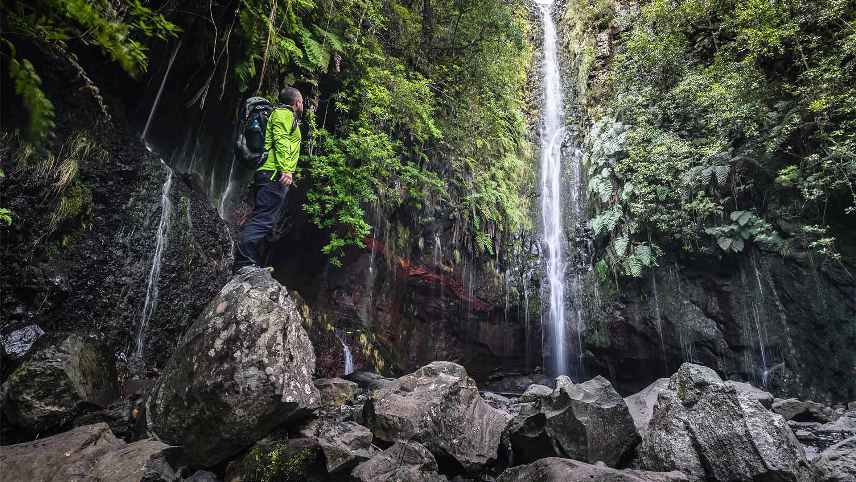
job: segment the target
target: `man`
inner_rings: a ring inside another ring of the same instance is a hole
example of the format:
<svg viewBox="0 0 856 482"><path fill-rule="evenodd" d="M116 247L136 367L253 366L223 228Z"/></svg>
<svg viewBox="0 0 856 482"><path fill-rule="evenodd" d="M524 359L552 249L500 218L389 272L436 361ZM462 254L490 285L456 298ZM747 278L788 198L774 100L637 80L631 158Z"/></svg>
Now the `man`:
<svg viewBox="0 0 856 482"><path fill-rule="evenodd" d="M302 139L298 119L303 112L303 97L297 89L288 87L282 90L279 97L281 105L270 114L265 131L265 150L267 158L255 174L255 192L254 206L250 219L244 226L240 234L235 257L235 271L248 266L261 267L261 260L258 249L261 241L270 234L278 222L285 207L287 193L293 181L293 174L296 168Z"/></svg>

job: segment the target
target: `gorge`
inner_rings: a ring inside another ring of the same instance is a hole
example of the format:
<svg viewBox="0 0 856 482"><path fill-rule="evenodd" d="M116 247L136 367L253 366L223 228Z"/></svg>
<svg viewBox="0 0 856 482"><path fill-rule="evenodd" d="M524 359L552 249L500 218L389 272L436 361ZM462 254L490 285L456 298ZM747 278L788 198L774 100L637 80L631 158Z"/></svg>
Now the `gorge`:
<svg viewBox="0 0 856 482"><path fill-rule="evenodd" d="M854 92L856 7L852 2L700 2L673 0L301 1L250 0L95 2L41 1L3 4L1 165L0 482L87 475L96 480L848 480L856 475L856 266ZM247 96L274 96L285 85L298 87L306 99L301 154L285 217L265 244L267 270L233 274L233 243L250 213L252 172L234 153L239 112Z"/></svg>

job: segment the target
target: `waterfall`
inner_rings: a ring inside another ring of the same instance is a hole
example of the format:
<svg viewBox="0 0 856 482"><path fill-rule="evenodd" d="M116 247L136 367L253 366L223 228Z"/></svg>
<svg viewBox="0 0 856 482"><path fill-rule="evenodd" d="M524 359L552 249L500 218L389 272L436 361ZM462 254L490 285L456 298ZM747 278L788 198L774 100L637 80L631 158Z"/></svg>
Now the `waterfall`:
<svg viewBox="0 0 856 482"><path fill-rule="evenodd" d="M167 164L162 162L167 172L166 180L164 181L160 203L161 215L156 235L155 248L152 263L147 280L146 295L136 338L136 345L133 360L138 364L138 368L143 369L143 354L146 329L150 319L156 308L159 294L158 285L160 274L162 257L167 244L172 208L172 204L169 196L172 187L173 171Z"/></svg>
<svg viewBox="0 0 856 482"><path fill-rule="evenodd" d="M351 352L349 346L345 343L344 338L337 333L336 336L340 342L342 346L344 355L344 375L348 375L354 372L354 368L353 357Z"/></svg>
<svg viewBox="0 0 856 482"><path fill-rule="evenodd" d="M549 309L547 320L551 334L551 351L552 359L551 370L554 375L567 374L569 369L566 352L565 285L565 259L564 261L561 192L561 180L562 168L561 149L565 130L563 120L563 100L557 50L557 34L550 10L553 0L537 0L543 19L544 36L543 87L544 91L543 120L541 136L540 173L541 205L543 229L543 243L546 261L547 292L548 296L545 304Z"/></svg>

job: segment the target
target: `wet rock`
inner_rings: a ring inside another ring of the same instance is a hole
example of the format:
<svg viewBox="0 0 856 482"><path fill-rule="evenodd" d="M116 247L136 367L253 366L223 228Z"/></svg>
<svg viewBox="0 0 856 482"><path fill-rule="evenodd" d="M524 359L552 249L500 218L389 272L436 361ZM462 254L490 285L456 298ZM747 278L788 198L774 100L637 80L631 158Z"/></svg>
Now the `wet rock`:
<svg viewBox="0 0 856 482"><path fill-rule="evenodd" d="M833 421L833 411L829 408L822 404L811 401L804 401L793 398L781 400L777 398L772 405L772 410L783 417L787 420L793 420L801 422L818 422L825 423Z"/></svg>
<svg viewBox="0 0 856 482"><path fill-rule="evenodd" d="M528 393L534 398L537 391L541 396L534 402L521 404L520 411L509 425L506 434L511 445L514 463L527 463L543 457L559 456L595 462L602 461L611 466L616 466L627 457L640 440L632 418L625 402L606 379L598 377L581 384L573 384L568 377L560 377L556 379L557 388L548 394L539 388Z"/></svg>
<svg viewBox="0 0 856 482"><path fill-rule="evenodd" d="M745 395L749 398L757 401L762 404L765 408L770 409L772 408L774 402L774 398L772 394L748 383L730 380L726 380L725 383L735 388L737 392Z"/></svg>
<svg viewBox="0 0 856 482"><path fill-rule="evenodd" d="M593 481L614 482L669 482L688 481L687 475L678 472L660 473L635 470L619 470L608 467L602 464L592 465L574 460L562 458L544 458L536 461L528 465L513 467L502 473L496 482L589 482Z"/></svg>
<svg viewBox="0 0 856 482"><path fill-rule="evenodd" d="M817 471L817 480L825 482L849 482L856 481L856 437L852 437L832 446L821 453L814 466Z"/></svg>
<svg viewBox="0 0 856 482"><path fill-rule="evenodd" d="M646 430L650 422L660 392L668 388L669 378L660 378L641 391L624 399L627 405L637 430L642 433Z"/></svg>
<svg viewBox="0 0 856 482"><path fill-rule="evenodd" d="M146 440L128 444L114 437L106 423L75 428L68 432L31 442L0 447L0 481L7 482L61 480L82 480L128 482L147 481L145 482L173 481L177 478L171 462L176 456L176 449L158 441Z"/></svg>
<svg viewBox="0 0 856 482"><path fill-rule="evenodd" d="M502 395L496 393L490 392L481 392L482 397L491 407L508 412L512 410L512 405L513 403L511 399Z"/></svg>
<svg viewBox="0 0 856 482"><path fill-rule="evenodd" d="M365 406L364 413L365 421L378 439L391 443L403 440L421 442L432 452L455 462L468 471L477 471L497 460L501 434L511 417L505 412L490 407L481 397L475 383L462 366L448 362L434 362L410 374L398 379L398 383L372 392Z"/></svg>
<svg viewBox="0 0 856 482"><path fill-rule="evenodd" d="M508 374L497 374L490 376L482 388L485 390L497 393L505 394L518 395L522 394L532 385L547 385L551 384L553 380L544 375L536 374L517 374L512 373Z"/></svg>
<svg viewBox="0 0 856 482"><path fill-rule="evenodd" d="M149 428L162 439L183 447L191 465L212 466L227 460L281 424L303 416L319 405L319 396L311 377L315 367L315 357L312 346L301 324L301 316L286 289L273 279L267 270L258 269L234 277L209 304L184 336L146 402Z"/></svg>
<svg viewBox="0 0 856 482"><path fill-rule="evenodd" d="M206 471L199 470L195 472L189 477L182 479L182 482L220 482L220 479L213 473Z"/></svg>
<svg viewBox="0 0 856 482"><path fill-rule="evenodd" d="M525 390L520 399L521 402L532 402L537 401L542 398L549 397L552 393L553 389L547 386L543 385L536 384L532 384Z"/></svg>
<svg viewBox="0 0 856 482"><path fill-rule="evenodd" d="M77 335L40 342L31 355L9 377L2 387L5 414L10 424L32 434L41 433L50 433L66 425L85 410L106 407L119 396L116 371L110 353L98 343Z"/></svg>
<svg viewBox="0 0 856 482"><path fill-rule="evenodd" d="M23 359L37 340L46 333L36 324L13 324L0 330L0 344L7 357L10 361L19 361Z"/></svg>
<svg viewBox="0 0 856 482"><path fill-rule="evenodd" d="M640 439L627 405L608 380L599 376L581 384L557 384L557 388L542 408L546 418L546 430L560 454L569 458L591 462L602 461L610 466L616 466L638 443Z"/></svg>
<svg viewBox="0 0 856 482"><path fill-rule="evenodd" d="M802 448L782 417L767 410L755 399L718 380L714 371L695 365L685 363L670 380L669 389L660 393L651 422L639 450L639 462L643 469L661 471L680 470L694 479L788 481L810 480L811 474Z"/></svg>
<svg viewBox="0 0 856 482"><path fill-rule="evenodd" d="M439 475L437 462L431 452L418 442L406 441L395 442L391 447L356 467L350 475L362 482L396 482L400 481L415 482L442 482L447 480L445 476Z"/></svg>
<svg viewBox="0 0 856 482"><path fill-rule="evenodd" d="M369 459L379 451L372 446L373 435L369 429L354 422L340 422L332 420L314 420L300 430L300 436L316 440L324 456L327 472L331 474L348 471L356 465Z"/></svg>
<svg viewBox="0 0 856 482"><path fill-rule="evenodd" d="M386 378L374 372L362 371L355 371L344 378L357 383L359 387L365 390L377 390L397 383L397 379Z"/></svg>
<svg viewBox="0 0 856 482"><path fill-rule="evenodd" d="M138 438L145 430L145 425L139 408L136 404L129 400L121 400L104 409L84 414L78 417L73 421L73 425L76 427L101 423L106 423L110 428L113 434L122 439L127 440Z"/></svg>
<svg viewBox="0 0 856 482"><path fill-rule="evenodd" d="M350 402L354 401L359 391L359 387L357 383L339 378L332 378L316 379L314 383L319 392L320 396L321 404L326 407L338 407Z"/></svg>

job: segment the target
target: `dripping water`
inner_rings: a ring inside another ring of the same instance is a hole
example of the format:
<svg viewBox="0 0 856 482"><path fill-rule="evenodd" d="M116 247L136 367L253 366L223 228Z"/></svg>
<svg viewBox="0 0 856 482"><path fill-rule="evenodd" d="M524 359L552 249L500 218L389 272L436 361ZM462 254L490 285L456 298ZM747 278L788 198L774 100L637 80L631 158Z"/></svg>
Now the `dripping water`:
<svg viewBox="0 0 856 482"><path fill-rule="evenodd" d="M162 257L167 244L172 208L172 203L170 199L170 192L172 187L173 171L167 164L161 162L167 173L165 181L162 187L162 194L160 202L161 215L156 235L155 246L152 263L147 280L146 295L136 338L135 352L133 357L136 367L141 371L144 367L143 356L145 341L145 334L149 321L157 306L159 292L158 285L160 276Z"/></svg>
<svg viewBox="0 0 856 482"><path fill-rule="evenodd" d="M159 103L165 84L179 50L182 44L182 40L179 41L171 56L157 93L152 107L141 135L141 139L145 140L155 112Z"/></svg>

